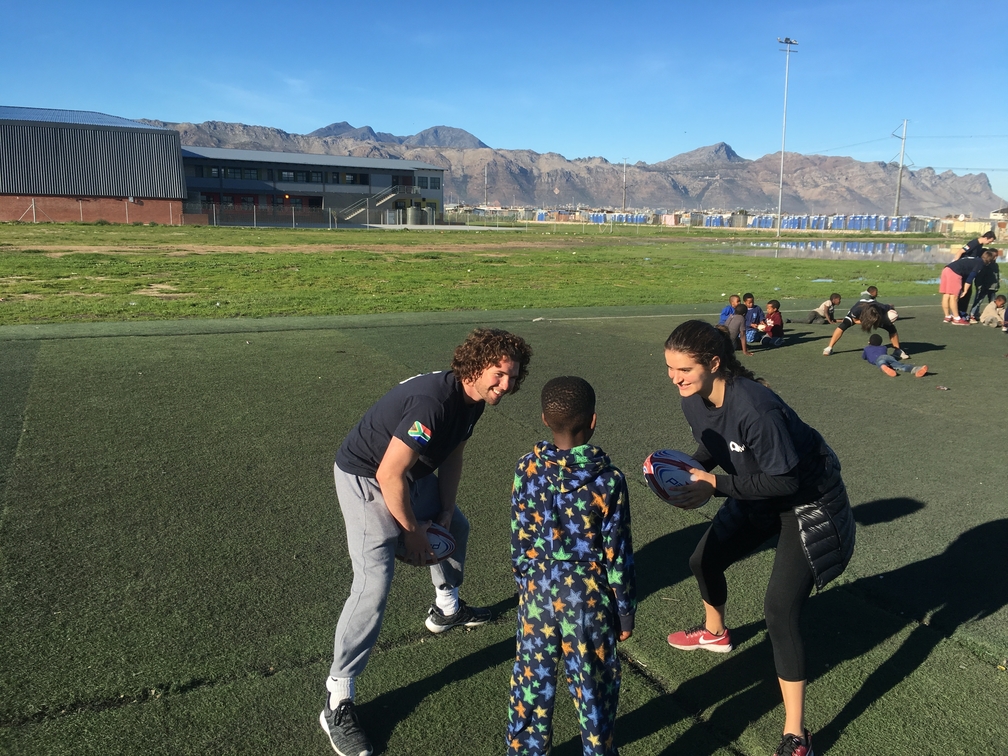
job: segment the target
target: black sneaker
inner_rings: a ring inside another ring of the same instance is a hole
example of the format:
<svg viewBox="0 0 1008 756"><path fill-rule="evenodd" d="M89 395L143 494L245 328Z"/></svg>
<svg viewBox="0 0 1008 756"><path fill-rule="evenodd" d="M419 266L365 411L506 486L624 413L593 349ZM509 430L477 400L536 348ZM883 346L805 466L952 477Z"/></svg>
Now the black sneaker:
<svg viewBox="0 0 1008 756"><path fill-rule="evenodd" d="M322 728L326 733L335 752L341 756L372 756L372 747L358 720L354 704L350 699L345 699L339 703L335 712L329 708L328 695L325 707L319 716L319 721Z"/></svg>
<svg viewBox="0 0 1008 756"><path fill-rule="evenodd" d="M436 605L432 605L429 610L428 616L425 621L425 625L431 633L441 633L458 626L473 627L483 625L492 618L492 613L488 608L478 607L472 607L460 600L458 611L451 615L445 615Z"/></svg>
<svg viewBox="0 0 1008 756"><path fill-rule="evenodd" d="M807 728L804 733L804 737L799 737L795 735L788 733L783 736L774 756L814 756L811 744L811 737Z"/></svg>

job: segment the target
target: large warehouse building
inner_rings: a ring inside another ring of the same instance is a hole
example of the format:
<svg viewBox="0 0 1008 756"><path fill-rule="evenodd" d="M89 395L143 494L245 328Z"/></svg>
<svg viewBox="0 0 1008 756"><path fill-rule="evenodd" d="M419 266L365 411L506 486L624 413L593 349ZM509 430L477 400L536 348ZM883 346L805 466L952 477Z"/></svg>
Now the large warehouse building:
<svg viewBox="0 0 1008 756"><path fill-rule="evenodd" d="M0 106L0 221L55 222L91 222L240 225L331 225L335 223L431 223L442 218L444 170L419 161L181 146L178 131L95 112Z"/></svg>
<svg viewBox="0 0 1008 756"><path fill-rule="evenodd" d="M96 112L0 106L0 220L45 221L105 221L123 223L179 223L186 191L178 132Z"/></svg>

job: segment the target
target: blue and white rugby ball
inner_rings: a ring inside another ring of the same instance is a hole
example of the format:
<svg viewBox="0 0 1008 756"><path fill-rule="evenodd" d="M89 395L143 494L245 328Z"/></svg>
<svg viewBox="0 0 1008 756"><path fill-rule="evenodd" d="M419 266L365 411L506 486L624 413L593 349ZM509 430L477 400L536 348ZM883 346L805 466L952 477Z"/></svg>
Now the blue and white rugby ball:
<svg viewBox="0 0 1008 756"><path fill-rule="evenodd" d="M427 535L430 548L434 555L433 564L441 562L453 554L456 547L456 541L450 532L437 523L431 522L427 529ZM399 535L394 556L401 561L406 561L406 550L403 535Z"/></svg>
<svg viewBox="0 0 1008 756"><path fill-rule="evenodd" d="M663 500L672 504L670 490L693 483L689 469L694 468L703 469L702 465L696 460L683 452L672 450L659 450L654 452L646 458L643 464L643 471L646 482L653 492Z"/></svg>

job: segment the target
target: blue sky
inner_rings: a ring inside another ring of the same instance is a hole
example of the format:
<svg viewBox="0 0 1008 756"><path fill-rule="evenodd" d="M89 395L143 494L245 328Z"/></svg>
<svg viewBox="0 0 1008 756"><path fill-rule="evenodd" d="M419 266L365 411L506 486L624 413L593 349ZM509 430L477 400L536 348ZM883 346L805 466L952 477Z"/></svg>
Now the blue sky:
<svg viewBox="0 0 1008 756"><path fill-rule="evenodd" d="M338 120L406 136L434 125L460 126L494 147L651 162L724 140L744 157L755 158L780 150L785 57L775 39L788 36L800 42L789 67L787 151L850 156L860 160L898 160L899 140L891 136L908 119L907 157L912 166L987 174L997 195L1008 198L1008 62L1003 42L1003 2L771 2L509 3L499 4L268 3L250 0L244 3L40 3L8 3L0 38L7 62L0 104L89 110L170 121L237 121L305 133Z"/></svg>

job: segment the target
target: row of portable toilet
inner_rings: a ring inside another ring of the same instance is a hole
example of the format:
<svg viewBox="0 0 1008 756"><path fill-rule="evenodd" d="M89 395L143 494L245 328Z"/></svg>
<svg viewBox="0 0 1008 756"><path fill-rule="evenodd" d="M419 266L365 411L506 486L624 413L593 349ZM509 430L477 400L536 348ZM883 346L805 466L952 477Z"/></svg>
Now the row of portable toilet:
<svg viewBox="0 0 1008 756"><path fill-rule="evenodd" d="M590 213L588 222L601 224L610 222L619 223L646 224L650 222L652 216L645 214L617 213Z"/></svg>
<svg viewBox="0 0 1008 756"><path fill-rule="evenodd" d="M792 230L862 230L895 232L924 231L933 230L935 222L908 216L892 217L875 214L856 214L854 215L836 215L832 216L820 215L797 216L783 215L781 221L781 228ZM775 228L775 219L773 215L750 215L748 228ZM722 225L719 223L705 223L705 225Z"/></svg>

